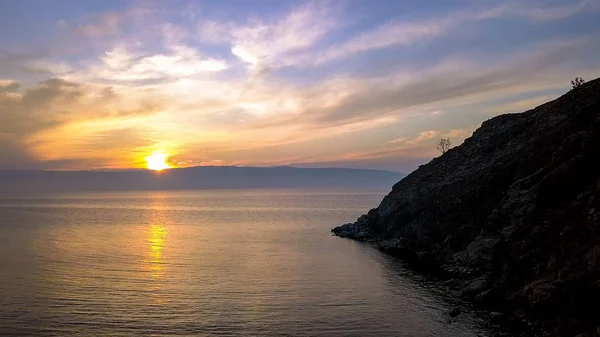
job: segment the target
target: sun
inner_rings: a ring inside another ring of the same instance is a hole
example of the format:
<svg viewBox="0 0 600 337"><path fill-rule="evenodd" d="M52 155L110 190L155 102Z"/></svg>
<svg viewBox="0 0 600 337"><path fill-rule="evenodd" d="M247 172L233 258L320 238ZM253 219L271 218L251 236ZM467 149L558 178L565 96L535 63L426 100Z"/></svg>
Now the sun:
<svg viewBox="0 0 600 337"><path fill-rule="evenodd" d="M147 167L149 170L162 171L162 170L171 168L171 167L167 162L168 155L165 153L161 151L155 151L150 155L144 158L147 162Z"/></svg>

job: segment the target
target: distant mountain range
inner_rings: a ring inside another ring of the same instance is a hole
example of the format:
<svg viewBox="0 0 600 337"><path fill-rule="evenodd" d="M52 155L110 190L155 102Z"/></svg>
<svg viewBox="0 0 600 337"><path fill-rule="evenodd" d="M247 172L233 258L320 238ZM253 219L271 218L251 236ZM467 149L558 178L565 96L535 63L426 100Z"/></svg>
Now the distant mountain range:
<svg viewBox="0 0 600 337"><path fill-rule="evenodd" d="M175 190L198 189L297 188L387 188L403 178L403 174L388 171L359 169L333 168L260 167L214 166L170 169L162 171L130 170L114 171L110 170L92 171L54 171L32 170L0 170L0 194L23 192L114 191L119 190Z"/></svg>

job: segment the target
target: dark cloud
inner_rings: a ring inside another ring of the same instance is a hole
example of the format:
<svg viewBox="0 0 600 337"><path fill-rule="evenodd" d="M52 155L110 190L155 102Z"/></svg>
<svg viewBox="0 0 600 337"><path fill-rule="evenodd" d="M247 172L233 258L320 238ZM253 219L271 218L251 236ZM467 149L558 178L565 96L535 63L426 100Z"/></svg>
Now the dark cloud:
<svg viewBox="0 0 600 337"><path fill-rule="evenodd" d="M113 88L114 87L105 87L101 92L101 96L102 100L109 101L117 97L117 95Z"/></svg>
<svg viewBox="0 0 600 337"><path fill-rule="evenodd" d="M0 71L5 75L17 74L38 75L47 75L53 72L43 60L48 57L48 51L41 51L37 53L7 52L0 54Z"/></svg>
<svg viewBox="0 0 600 337"><path fill-rule="evenodd" d="M83 94L80 86L74 83L58 79L50 79L39 83L36 87L26 90L23 94L17 91L20 86L18 82L12 82L6 85L0 86L0 156L1 160L0 168L7 168L30 167L37 162L33 159L24 141L35 132L60 124L60 116L51 111L51 106L56 103L72 103L79 99Z"/></svg>
<svg viewBox="0 0 600 337"><path fill-rule="evenodd" d="M82 97L85 93L80 85L76 83L66 81L61 79L54 78L39 83L37 87L26 91L23 96L20 103L24 108L33 109L42 107L46 107L55 102L61 100L65 103L72 103Z"/></svg>
<svg viewBox="0 0 600 337"><path fill-rule="evenodd" d="M20 86L21 85L17 82L9 82L11 83L4 84L0 84L0 94L8 93L17 91Z"/></svg>
<svg viewBox="0 0 600 337"><path fill-rule="evenodd" d="M16 139L11 135L4 135L0 133L0 169L7 169L30 168L36 167L36 163L26 147L20 141L20 139Z"/></svg>
<svg viewBox="0 0 600 337"><path fill-rule="evenodd" d="M21 138L30 134L38 130L54 126L60 123L59 115L52 112L54 106L67 105L76 102L84 93L83 89L78 84L59 79L50 79L39 83L36 87L26 90L23 94L14 93L10 95L6 92L0 92L0 133L5 134L12 135L16 138ZM18 85L11 85L15 89Z"/></svg>

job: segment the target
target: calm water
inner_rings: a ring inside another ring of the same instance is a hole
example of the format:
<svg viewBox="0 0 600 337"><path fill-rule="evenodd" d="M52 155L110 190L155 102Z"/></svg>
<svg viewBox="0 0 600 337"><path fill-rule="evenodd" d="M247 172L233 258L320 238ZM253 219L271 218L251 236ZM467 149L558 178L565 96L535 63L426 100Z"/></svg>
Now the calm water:
<svg viewBox="0 0 600 337"><path fill-rule="evenodd" d="M0 335L117 336L151 335L156 336L246 335L329 336L486 336L482 322L464 313L449 325L447 311L452 307L433 287L406 270L396 261L365 245L331 236L329 230L332 226L353 220L366 210L378 204L385 192L263 191L146 192L60 195L53 198L0 198Z"/></svg>

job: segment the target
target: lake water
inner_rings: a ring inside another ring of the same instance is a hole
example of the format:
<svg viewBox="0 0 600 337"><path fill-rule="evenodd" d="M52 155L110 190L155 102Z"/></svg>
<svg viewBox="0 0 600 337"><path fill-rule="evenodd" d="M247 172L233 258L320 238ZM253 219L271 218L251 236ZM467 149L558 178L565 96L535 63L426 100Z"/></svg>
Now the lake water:
<svg viewBox="0 0 600 337"><path fill-rule="evenodd" d="M386 191L247 190L228 191L143 192L72 194L49 197L0 199L0 335L81 336L364 336L487 336L485 323L470 314L459 315L450 325L448 313L452 306L436 288L404 268L398 261L363 244L331 236L329 228L352 220L379 203Z"/></svg>

